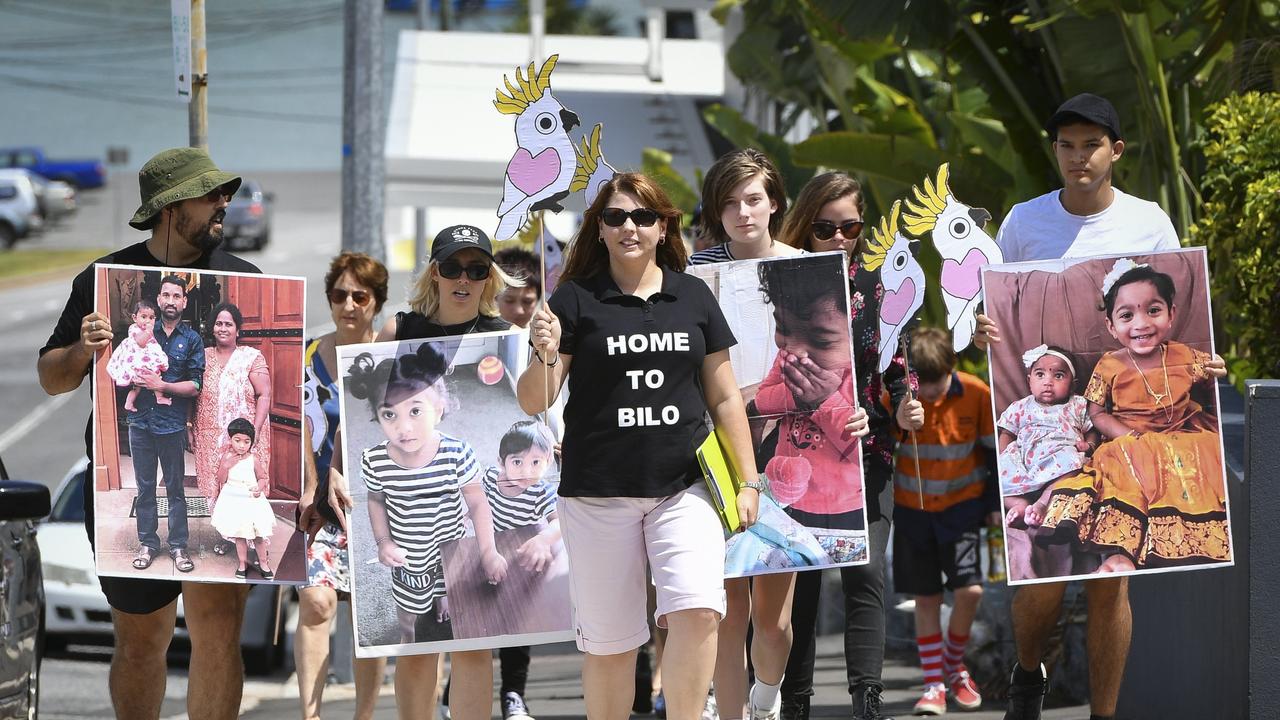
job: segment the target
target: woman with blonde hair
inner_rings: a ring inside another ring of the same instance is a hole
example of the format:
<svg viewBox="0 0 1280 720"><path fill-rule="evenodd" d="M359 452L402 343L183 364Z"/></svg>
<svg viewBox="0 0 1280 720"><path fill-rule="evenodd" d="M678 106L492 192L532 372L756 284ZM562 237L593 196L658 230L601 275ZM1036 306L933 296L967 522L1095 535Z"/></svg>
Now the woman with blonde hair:
<svg viewBox="0 0 1280 720"><path fill-rule="evenodd" d="M566 378L570 391L565 411L559 510L568 557L578 648L586 653L583 680L588 717L597 720L626 719L632 706L637 649L647 641L646 563L655 586L657 626L669 629L662 660L668 719L698 720L715 665L717 628L724 613L724 535L693 450L707 437L706 413L730 440L730 451L739 467L752 467L751 438L743 403L729 360L729 349L736 341L707 284L683 272L688 260L680 233L680 214L657 184L643 175L622 172L603 185L570 248L561 282L547 306L536 311L531 326L533 358L518 382L518 398L526 413L542 412L555 401ZM743 486L736 502L743 528L755 522L759 484Z"/></svg>
<svg viewBox="0 0 1280 720"><path fill-rule="evenodd" d="M491 241L481 228L469 225L455 225L443 229L434 237L428 264L412 283L409 300L411 311L398 313L387 321L377 336L377 341L427 339L509 329L512 325L499 316L497 297L507 286L522 286L523 282L508 275L494 262ZM451 652L450 715L457 720L488 720L493 704L493 676L491 650ZM403 656L397 660L397 675L411 668L412 686L397 684L397 705L400 718L432 718L440 675L440 654Z"/></svg>
<svg viewBox="0 0 1280 720"><path fill-rule="evenodd" d="M491 243L487 235L476 226L456 225L443 229L434 239L428 264L413 281L408 300L411 312L400 312L388 320L377 336L377 341L429 338L508 329L512 326L500 317L496 298L507 287L524 285L523 281L511 277L494 261Z"/></svg>
<svg viewBox="0 0 1280 720"><path fill-rule="evenodd" d="M779 236L781 241L794 248L812 252L843 250L849 255L849 286L857 402L867 413L868 432L862 439L866 511L870 564L840 569L845 611L845 651L848 686L853 699L853 720L876 720L880 718L885 631L884 596L886 550L893 508L893 458L895 429L919 429L923 424L923 407L911 391L919 384L907 376L900 352L883 375L876 372L879 365L878 313L883 291L876 275L861 268L865 199L859 181L842 172L829 172L814 177L801 190ZM816 620L821 583L819 572L798 573L791 611L794 638L782 688L782 714L785 718L807 720L813 680ZM882 389L887 389L896 412L891 415L881 403Z"/></svg>

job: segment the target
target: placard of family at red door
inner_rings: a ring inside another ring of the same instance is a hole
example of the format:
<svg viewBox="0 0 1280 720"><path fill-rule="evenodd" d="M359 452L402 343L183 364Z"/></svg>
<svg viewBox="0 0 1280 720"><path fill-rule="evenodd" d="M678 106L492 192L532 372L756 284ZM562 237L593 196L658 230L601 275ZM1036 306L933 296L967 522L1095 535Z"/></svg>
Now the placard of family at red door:
<svg viewBox="0 0 1280 720"><path fill-rule="evenodd" d="M854 409L854 373L846 259L840 252L694 266L688 270L709 284L739 344L729 351L735 375L747 406L759 470L767 476L769 491L761 497L760 518L753 527L728 539L725 576L734 577L868 563L860 442L844 430Z"/></svg>
<svg viewBox="0 0 1280 720"><path fill-rule="evenodd" d="M364 657L452 651L565 641L572 638L567 558L560 535L556 506L559 475L554 434L541 420L523 414L515 398L515 383L528 338L524 333L512 332L339 347L344 463L355 506L350 517L351 580L358 656Z"/></svg>
<svg viewBox="0 0 1280 720"><path fill-rule="evenodd" d="M986 311L1000 329L1002 341L989 348L1010 585L1109 574L1152 573L1229 566L1234 562L1216 378L1211 374L1214 354L1206 254L1202 247L1159 253L996 265L983 270Z"/></svg>
<svg viewBox="0 0 1280 720"><path fill-rule="evenodd" d="M295 530L294 515L302 484L301 435L305 280L301 278L98 264L95 271L95 310L109 318L115 340L94 365L94 489L96 562L99 575L208 581L297 583L305 580L304 536Z"/></svg>

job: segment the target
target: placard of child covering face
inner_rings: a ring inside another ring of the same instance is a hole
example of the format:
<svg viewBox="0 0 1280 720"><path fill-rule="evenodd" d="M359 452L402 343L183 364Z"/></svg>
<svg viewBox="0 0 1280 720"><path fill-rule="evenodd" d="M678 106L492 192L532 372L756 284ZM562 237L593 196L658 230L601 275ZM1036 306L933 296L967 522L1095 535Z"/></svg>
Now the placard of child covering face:
<svg viewBox="0 0 1280 720"><path fill-rule="evenodd" d="M294 516L303 481L301 431L305 279L150 267L98 265L95 271L95 309L110 319L113 343L94 363L94 456L95 557L98 575L196 581L298 584L306 579L304 536L295 529Z"/></svg>
<svg viewBox="0 0 1280 720"><path fill-rule="evenodd" d="M521 412L514 391L526 336L516 331L423 341L419 340L339 347L344 465L354 505L348 525L356 653L362 657L431 653L572 640L567 558L561 539L556 505L559 480L556 439L544 423Z"/></svg>
<svg viewBox="0 0 1280 720"><path fill-rule="evenodd" d="M688 271L709 284L739 344L730 350L733 368L747 407L759 470L768 477L769 491L761 497L759 521L749 529L730 538L726 550L726 578L863 564L868 561L860 442L844 430L855 408L847 262L843 252L832 252L791 257L750 260L690 267Z"/></svg>
<svg viewBox="0 0 1280 720"><path fill-rule="evenodd" d="M1160 253L993 265L983 275L987 311L1001 331L1003 341L989 348L1010 585L1105 574L1129 574L1228 566L1233 563L1217 386L1205 367L1214 356L1205 251L1197 248Z"/></svg>

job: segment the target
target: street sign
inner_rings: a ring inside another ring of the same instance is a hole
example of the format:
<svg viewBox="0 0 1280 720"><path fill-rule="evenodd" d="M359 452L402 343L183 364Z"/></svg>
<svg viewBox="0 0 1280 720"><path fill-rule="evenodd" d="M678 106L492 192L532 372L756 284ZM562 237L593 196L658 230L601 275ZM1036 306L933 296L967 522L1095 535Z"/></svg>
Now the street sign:
<svg viewBox="0 0 1280 720"><path fill-rule="evenodd" d="M171 0L174 70L177 94L184 102L189 102L191 95L191 9L190 0Z"/></svg>

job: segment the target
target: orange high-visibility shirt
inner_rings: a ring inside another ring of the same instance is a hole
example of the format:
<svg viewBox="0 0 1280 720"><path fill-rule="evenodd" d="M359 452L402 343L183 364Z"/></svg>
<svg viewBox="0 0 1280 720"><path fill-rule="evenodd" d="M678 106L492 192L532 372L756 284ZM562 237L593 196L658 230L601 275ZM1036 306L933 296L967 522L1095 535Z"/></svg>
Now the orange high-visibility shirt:
<svg viewBox="0 0 1280 720"><path fill-rule="evenodd" d="M894 487L895 504L920 510L920 496L914 451L918 448L919 476L923 478L924 511L940 511L964 501L981 497L990 473L984 457L985 449L995 448L995 436L990 389L979 377L963 372L953 372L950 390L936 402L921 398L925 413L924 427L915 432L915 447L905 431L896 448Z"/></svg>

